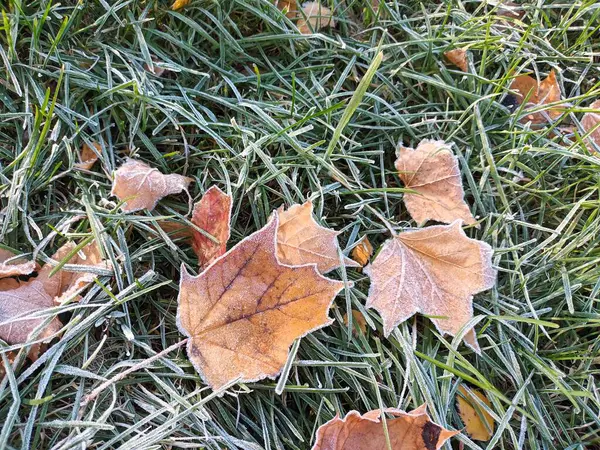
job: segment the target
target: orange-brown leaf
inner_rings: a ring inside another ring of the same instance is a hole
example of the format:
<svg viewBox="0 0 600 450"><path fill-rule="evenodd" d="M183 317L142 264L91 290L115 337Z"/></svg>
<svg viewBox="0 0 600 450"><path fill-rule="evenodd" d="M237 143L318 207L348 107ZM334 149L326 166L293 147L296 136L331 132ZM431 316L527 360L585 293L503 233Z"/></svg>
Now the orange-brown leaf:
<svg viewBox="0 0 600 450"><path fill-rule="evenodd" d="M471 389L467 390L464 385L460 385L458 389L459 393L456 397L459 415L465 426L467 434L471 436L472 439L482 441L488 441L494 433L494 418L478 403L481 402L491 408L491 403L487 397L481 392L475 389Z"/></svg>
<svg viewBox="0 0 600 450"><path fill-rule="evenodd" d="M298 17L298 4L296 0L275 0L275 4L277 8L281 11L285 12L287 17L291 19Z"/></svg>
<svg viewBox="0 0 600 450"><path fill-rule="evenodd" d="M373 410L363 415L353 410L342 419L337 416L317 429L316 443L311 450L384 450L388 448L380 410ZM387 418L386 422L391 448L401 450L431 450L438 449L451 437L459 433L448 430L432 421L426 411L426 404L410 412L392 408L385 409L385 412L394 418Z"/></svg>
<svg viewBox="0 0 600 450"><path fill-rule="evenodd" d="M279 226L277 238L277 255L281 263L292 265L316 264L319 272L326 273L341 266L338 254L338 246L337 237L340 233L321 226L313 219L313 205L310 200L301 205L296 204L284 211L283 207L279 208ZM357 263L344 256L344 264L349 267L359 267Z"/></svg>
<svg viewBox="0 0 600 450"><path fill-rule="evenodd" d="M449 50L444 53L444 57L448 60L447 61L461 69L464 72L468 72L467 54L465 49L459 48L457 49Z"/></svg>
<svg viewBox="0 0 600 450"><path fill-rule="evenodd" d="M561 97L561 92L554 69L549 74L547 78L538 83L536 79L527 75L521 75L516 77L512 82L509 89L516 92L515 99L518 105L522 104L527 97L526 108L534 108L559 101ZM542 124L547 123L549 118L553 120L559 117L563 111L563 107L557 106L542 111L535 112L525 115L521 121L526 122L530 121L534 124Z"/></svg>
<svg viewBox="0 0 600 450"><path fill-rule="evenodd" d="M591 108L599 110L598 112L593 112L585 113L581 120L581 124L586 134L590 133L587 138L589 150L595 150L594 146L591 144L595 144L600 147L600 99L590 105L590 109Z"/></svg>
<svg viewBox="0 0 600 450"><path fill-rule="evenodd" d="M193 241L192 245L195 252L198 257L200 267L203 268L209 265L213 261L226 252L226 245L230 235L230 223L232 204L232 200L231 196L224 193L217 187L213 186L205 193L200 201L195 204L191 221L195 225L209 234L219 242L216 242L204 234L196 230L192 230Z"/></svg>
<svg viewBox="0 0 600 450"><path fill-rule="evenodd" d="M101 145L94 141L93 145L96 150L95 152L87 143L84 143L80 152L79 157L80 162L75 164L75 167L86 170L90 170L95 163L98 159L98 155L101 151Z"/></svg>
<svg viewBox="0 0 600 450"><path fill-rule="evenodd" d="M111 195L117 196L119 200L123 201L122 210L126 212L131 212L144 209L151 210L155 207L158 201L167 195L179 193L186 190L192 179L176 174L164 175L158 169L153 168L142 162L131 159L128 159L115 173Z"/></svg>
<svg viewBox="0 0 600 450"><path fill-rule="evenodd" d="M28 275L36 270L36 261L28 261L18 257L10 251L0 248L0 278L22 275Z"/></svg>
<svg viewBox="0 0 600 450"><path fill-rule="evenodd" d="M43 323L46 317L28 318L34 313L40 314L64 300L70 299L94 280L95 275L88 272L68 272L62 269L50 277L53 266L48 263L41 268L38 276L26 282L21 282L14 280L8 284L3 283L0 287L0 339L4 340L10 344L23 344L28 342L30 334ZM68 260L69 264L107 268L106 264L102 263L97 247L90 243ZM50 337L61 329L61 323L55 316L43 329L37 338L42 340ZM59 249L52 258L58 262L64 260L76 246L72 243L68 243ZM35 358L37 354L30 354L30 357Z"/></svg>
<svg viewBox="0 0 600 450"><path fill-rule="evenodd" d="M428 220L450 223L458 219L462 220L467 224L472 224L476 222L464 200L464 193L457 159L450 150L450 146L443 141L422 140L416 149L400 147L395 165L400 178L406 187L417 192L404 194L403 199L409 213L418 224L422 224Z"/></svg>
<svg viewBox="0 0 600 450"><path fill-rule="evenodd" d="M180 331L189 337L187 348L189 358L204 380L215 389L237 379L243 382L275 377L281 370L288 356L289 347L297 338L331 323L328 312L334 297L343 288L343 283L327 279L317 272L315 266L292 267L280 264L276 256L276 237L278 225L278 216L276 212L265 227L246 238L222 256L196 277L189 275L182 265L177 321Z"/></svg>
<svg viewBox="0 0 600 450"><path fill-rule="evenodd" d="M363 334L366 334L367 328L367 324L366 320L361 312L353 309L352 312L352 318L353 326L361 330ZM346 312L343 317L344 323L348 327L348 316Z"/></svg>
<svg viewBox="0 0 600 450"><path fill-rule="evenodd" d="M367 236L366 235L361 238L359 242L353 249L351 253L352 259L358 263L363 268L368 262L373 253L374 249Z"/></svg>
<svg viewBox="0 0 600 450"><path fill-rule="evenodd" d="M175 0L171 7L172 10L176 11L180 10L189 5L189 4L191 0Z"/></svg>
<svg viewBox="0 0 600 450"><path fill-rule="evenodd" d="M400 323L417 313L444 317L431 319L439 332L456 335L465 324L472 318L473 312L472 301L473 295L493 287L496 279L496 271L492 266L492 249L487 243L468 238L460 226L461 222L457 221L450 225L433 226L413 231L404 232L387 241L373 263L365 268L365 273L371 277L371 284L366 305L377 310L382 317L386 337ZM465 337L465 342L478 352L479 348L474 333L470 332Z"/></svg>
<svg viewBox="0 0 600 450"><path fill-rule="evenodd" d="M317 1L306 2L302 7L302 11L305 16L300 15L301 18L298 20L297 27L302 34L311 34L329 26L335 27L336 23L333 17L332 11L328 8L322 5Z"/></svg>

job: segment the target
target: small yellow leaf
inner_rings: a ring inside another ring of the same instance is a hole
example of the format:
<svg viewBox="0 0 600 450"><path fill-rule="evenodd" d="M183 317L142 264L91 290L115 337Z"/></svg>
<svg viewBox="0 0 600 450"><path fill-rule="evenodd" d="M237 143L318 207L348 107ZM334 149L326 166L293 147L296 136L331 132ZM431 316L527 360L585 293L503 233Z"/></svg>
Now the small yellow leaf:
<svg viewBox="0 0 600 450"><path fill-rule="evenodd" d="M480 406L475 398L475 396L483 403L491 408L491 403L487 397L479 391L474 389L467 390L462 384L458 389L459 393L456 398L459 415L466 428L466 431L472 439L482 441L488 441L494 433L495 424L491 415Z"/></svg>
<svg viewBox="0 0 600 450"><path fill-rule="evenodd" d="M374 248L365 234L351 252L351 258L363 267L369 262L369 260L373 253Z"/></svg>
<svg viewBox="0 0 600 450"><path fill-rule="evenodd" d="M191 0L175 0L171 7L172 10L176 11L181 9L185 7L189 4Z"/></svg>

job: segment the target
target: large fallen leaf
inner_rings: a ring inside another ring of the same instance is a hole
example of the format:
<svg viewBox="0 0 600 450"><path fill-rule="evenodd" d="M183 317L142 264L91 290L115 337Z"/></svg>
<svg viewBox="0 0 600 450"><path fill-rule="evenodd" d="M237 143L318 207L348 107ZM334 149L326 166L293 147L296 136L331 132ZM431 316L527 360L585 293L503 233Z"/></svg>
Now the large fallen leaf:
<svg viewBox="0 0 600 450"><path fill-rule="evenodd" d="M388 448L402 450L431 450L438 449L451 437L459 433L455 431L451 431L431 421L425 404L410 412L391 408L385 409L385 413L393 416L393 418L387 418L386 423L391 446L388 447L383 425L380 410L374 410L362 415L356 411L349 412L343 419L336 417L323 425L317 430L316 441L312 450L387 450Z"/></svg>
<svg viewBox="0 0 600 450"><path fill-rule="evenodd" d="M491 403L487 397L479 391L474 389L467 390L462 384L458 387L459 394L456 396L459 415L465 426L467 432L473 440L488 441L494 433L495 426L493 417L478 404L478 400L482 402L486 405L491 408Z"/></svg>
<svg viewBox="0 0 600 450"><path fill-rule="evenodd" d="M22 275L28 275L36 270L36 261L28 261L21 258L17 258L15 254L7 250L0 248L0 278Z"/></svg>
<svg viewBox="0 0 600 450"><path fill-rule="evenodd" d="M371 284L366 305L377 310L382 318L386 337L400 323L417 313L444 317L431 319L439 332L456 335L465 324L472 318L473 312L472 301L473 295L493 287L496 279L496 271L492 266L492 249L487 243L467 237L457 221L450 225L433 226L413 231L404 232L387 241L373 263L365 268L365 273L371 277ZM479 350L475 335L471 330L465 337L465 342L478 352Z"/></svg>
<svg viewBox="0 0 600 450"><path fill-rule="evenodd" d="M217 242L197 230L192 230L193 241L192 244L194 250L198 257L200 268L208 266L213 261L226 252L226 245L230 235L230 223L232 204L232 197L224 193L218 187L214 186L207 190L200 201L195 204L191 221L192 223L212 236Z"/></svg>
<svg viewBox="0 0 600 450"><path fill-rule="evenodd" d="M598 112L593 112L585 113L581 120L581 124L586 134L590 133L587 138L589 150L595 150L593 143L600 147L600 111ZM590 105L590 108L600 110L600 99Z"/></svg>
<svg viewBox="0 0 600 450"><path fill-rule="evenodd" d="M417 193L405 193L403 197L407 209L411 216L418 224L422 224L428 220L450 223L458 219L462 220L467 224L472 224L476 222L464 200L464 193L457 159L450 150L450 146L443 141L422 140L416 148L400 147L397 153L398 157L395 166L399 173L400 178L406 187Z"/></svg>
<svg viewBox="0 0 600 450"><path fill-rule="evenodd" d="M459 48L457 49L449 50L444 53L444 57L445 57L447 61L461 69L464 72L468 72L467 54L465 49Z"/></svg>
<svg viewBox="0 0 600 450"><path fill-rule="evenodd" d="M100 144L94 141L93 145L96 150L92 149L87 143L84 143L80 152L79 157L80 162L75 164L75 167L86 170L90 170L95 163L98 159L98 153L100 153L102 148Z"/></svg>
<svg viewBox="0 0 600 450"><path fill-rule="evenodd" d="M559 101L561 97L561 92L554 69L549 74L547 78L538 83L536 79L527 75L521 75L516 77L512 82L509 89L517 93L514 97L517 104L521 105L527 98L526 109L539 107L551 103ZM548 119L555 120L563 113L564 107L556 106L545 110L527 114L521 119L524 123L530 121L534 124L543 124L548 122Z"/></svg>
<svg viewBox="0 0 600 450"><path fill-rule="evenodd" d="M319 272L326 273L341 266L338 254L338 246L337 237L340 233L321 226L313 219L313 205L310 200L301 205L297 204L284 211L283 206L278 209L280 222L277 237L277 255L281 263L291 265L316 264ZM344 256L344 264L349 267L360 267L356 262Z"/></svg>
<svg viewBox="0 0 600 450"><path fill-rule="evenodd" d="M273 378L280 372L287 358L289 346L299 337L330 324L332 320L327 315L335 295L343 288L343 283L325 278L317 272L315 266L292 267L280 264L276 256L276 237L279 217L275 212L272 219L265 227L246 238L217 260L198 276L192 277L182 265L177 321L180 331L189 337L187 349L190 360L205 381L216 389L238 378L241 382L254 381L268 377Z"/></svg>
<svg viewBox="0 0 600 450"><path fill-rule="evenodd" d="M336 23L333 17L332 11L328 8L322 5L317 1L305 3L302 7L303 17L301 14L296 26L302 34L311 34L322 29L330 26L335 27Z"/></svg>
<svg viewBox="0 0 600 450"><path fill-rule="evenodd" d="M142 162L131 159L128 159L115 173L111 195L117 196L119 200L123 201L122 210L126 212L131 212L144 209L151 210L155 207L158 201L167 195L179 193L182 191L187 191L188 185L193 179L176 174L164 175L158 169L153 168Z"/></svg>
<svg viewBox="0 0 600 450"><path fill-rule="evenodd" d="M39 272L38 276L26 282L19 282L13 279L11 285L3 285L0 289L0 338L10 344L23 344L28 342L30 334L45 321L47 317L26 318L33 314L40 313L59 304L62 300L71 298L95 279L94 273L84 272L68 272L62 269L50 277L54 265L46 264ZM68 259L69 264L107 268L106 264L101 262L97 246L90 244L82 248L79 252ZM36 338L42 340L52 336L60 330L61 324L57 317L53 317ZM59 249L52 259L60 263L71 254L76 247L73 243L68 243ZM36 346L30 354L31 359L35 359L40 346Z"/></svg>

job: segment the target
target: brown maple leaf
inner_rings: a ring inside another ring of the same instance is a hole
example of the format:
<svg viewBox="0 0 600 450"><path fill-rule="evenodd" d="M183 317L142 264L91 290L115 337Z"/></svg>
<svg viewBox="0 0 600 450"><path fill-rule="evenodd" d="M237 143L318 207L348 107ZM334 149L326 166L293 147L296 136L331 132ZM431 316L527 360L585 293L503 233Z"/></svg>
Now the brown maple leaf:
<svg viewBox="0 0 600 450"><path fill-rule="evenodd" d="M459 48L444 52L444 56L448 62L458 67L464 72L468 72L467 54L465 49Z"/></svg>
<svg viewBox="0 0 600 450"><path fill-rule="evenodd" d="M561 97L561 90L556 77L555 71L553 69L549 74L547 78L538 83L537 79L527 75L521 75L516 77L512 82L509 89L516 92L515 99L517 104L522 104L527 97L526 107L534 108L559 101ZM525 115L520 121L525 122L530 121L536 125L548 123L548 119L555 120L563 113L564 108L559 106L555 106L543 111L535 112Z"/></svg>
<svg viewBox="0 0 600 450"><path fill-rule="evenodd" d="M282 205L279 209L279 226L277 238L277 255L281 263L291 265L316 264L319 272L326 273L341 266L338 254L338 246L337 237L340 233L321 226L313 219L313 205L310 200L301 205L297 204L291 206L288 210L284 210ZM349 267L360 267L356 262L344 256L344 264Z"/></svg>
<svg viewBox="0 0 600 450"><path fill-rule="evenodd" d="M204 380L215 389L237 379L243 382L275 377L285 364L290 346L296 339L331 323L328 312L335 296L344 287L342 282L330 280L319 274L314 266L292 267L280 264L276 256L276 237L278 225L278 216L276 211L269 223L260 230L249 236L215 261L198 276L191 276L182 265L177 321L180 331L189 337L187 348L189 358Z"/></svg>
<svg viewBox="0 0 600 450"><path fill-rule="evenodd" d="M35 261L28 261L18 257L10 251L0 248L0 278L22 275L27 275L35 271L37 266Z"/></svg>
<svg viewBox="0 0 600 450"><path fill-rule="evenodd" d="M187 191L188 185L193 179L176 174L163 175L158 169L153 168L142 162L131 159L128 159L115 173L111 194L116 196L124 203L121 207L123 211L128 212L138 211L144 209L153 210L159 200L168 195L179 193L182 191Z"/></svg>
<svg viewBox="0 0 600 450"><path fill-rule="evenodd" d="M330 26L335 28L336 22L333 18L333 14L330 9L322 5L317 1L306 2L302 7L303 16L297 21L297 27L302 34L311 34L322 29Z"/></svg>
<svg viewBox="0 0 600 450"><path fill-rule="evenodd" d="M90 170L95 163L98 159L98 155L101 151L102 148L100 144L94 141L93 145L96 150L95 152L87 143L83 144L79 157L80 162L75 164L74 166L81 169Z"/></svg>
<svg viewBox="0 0 600 450"><path fill-rule="evenodd" d="M429 220L450 223L458 219L462 220L467 224L474 224L476 221L464 200L464 193L457 159L450 150L450 145L442 141L422 140L416 148L400 147L397 153L398 157L395 166L404 185L417 193L405 193L403 199L407 209L411 216L418 224L422 224Z"/></svg>
<svg viewBox="0 0 600 450"><path fill-rule="evenodd" d="M587 139L588 143L588 147L591 151L595 151L595 147L592 145L600 146L600 111L598 112L593 112L585 113L582 118L581 123L582 127L586 134L590 133ZM600 99L590 105L590 108L600 110Z"/></svg>
<svg viewBox="0 0 600 450"><path fill-rule="evenodd" d="M226 245L230 235L230 224L232 204L232 200L231 196L223 193L218 187L214 186L207 190L200 201L195 204L191 221L195 225L209 234L218 241L217 242L197 230L193 229L192 234L193 239L192 244L194 250L198 258L200 267L204 268L217 258L226 252Z"/></svg>
<svg viewBox="0 0 600 450"><path fill-rule="evenodd" d="M450 225L433 226L413 231L403 232L385 242L382 249L373 263L365 268L365 273L371 277L371 283L366 306L377 310L382 318L386 337L400 323L417 313L445 317L431 319L438 330L444 334L456 335L460 330L473 316L472 295L494 287L497 272L492 266L492 249L487 243L466 237L458 220ZM479 352L475 334L471 332L465 336L465 342Z"/></svg>
<svg viewBox="0 0 600 450"><path fill-rule="evenodd" d="M88 272L71 272L61 269L52 276L50 275L54 266L47 264L40 269L38 276L25 282L14 280L9 284L1 284L0 289L0 338L12 345L27 343L32 332L44 322L46 318L43 312L66 300L71 298L93 281L96 275ZM97 247L92 244L88 244L77 253L68 259L67 263L82 266L90 266L106 269L107 265L101 261ZM36 338L42 340L49 338L54 335L60 330L62 325L58 318L53 317ZM67 258L76 247L73 243L68 243L59 249L53 257L54 260L61 261ZM31 359L35 359L39 350L39 345L35 345L29 355Z"/></svg>
<svg viewBox="0 0 600 450"><path fill-rule="evenodd" d="M373 410L363 415L353 410L342 419L337 416L333 419L319 427L317 431L316 441L311 450L384 450L389 448L381 418L381 410ZM451 437L460 432L451 431L431 421L425 404L410 412L406 412L393 408L384 409L385 413L393 416L393 418L387 418L386 423L391 449L414 450L431 450L438 449Z"/></svg>

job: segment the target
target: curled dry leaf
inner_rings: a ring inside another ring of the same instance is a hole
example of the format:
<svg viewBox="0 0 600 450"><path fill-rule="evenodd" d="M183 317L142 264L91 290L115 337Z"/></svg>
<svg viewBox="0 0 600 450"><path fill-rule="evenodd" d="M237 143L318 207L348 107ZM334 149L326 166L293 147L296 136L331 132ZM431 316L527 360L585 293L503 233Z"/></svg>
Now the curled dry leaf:
<svg viewBox="0 0 600 450"><path fill-rule="evenodd" d="M182 9L187 6L188 6L191 1L192 0L175 0L171 7L172 10L177 11Z"/></svg>
<svg viewBox="0 0 600 450"><path fill-rule="evenodd" d="M585 133L590 133L587 139L590 150L595 150L593 144L596 144L596 146L600 147L600 99L590 105L590 109L591 108L599 110L598 112L593 112L585 113L581 120L581 124Z"/></svg>
<svg viewBox="0 0 600 450"><path fill-rule="evenodd" d="M302 7L303 16L298 20L297 27L302 34L311 34L316 31L330 26L335 27L336 23L333 17L332 11L328 8L322 5L317 1L305 3Z"/></svg>
<svg viewBox="0 0 600 450"><path fill-rule="evenodd" d="M373 410L363 415L353 410L342 419L337 416L317 429L316 442L311 450L386 450L388 446L383 425L380 418L381 410ZM425 404L410 412L392 408L384 409L385 413L394 416L386 419L386 424L392 449L413 450L431 450L438 449L451 437L459 433L455 431L451 431L431 421Z"/></svg>
<svg viewBox="0 0 600 450"><path fill-rule="evenodd" d="M458 389L459 393L456 397L459 415L465 426L467 434L474 440L484 441L488 441L494 433L495 424L492 416L478 404L478 400L491 408L491 403L487 397L481 392L475 389L467 389L461 384Z"/></svg>
<svg viewBox="0 0 600 450"><path fill-rule="evenodd" d="M358 263L363 268L368 262L373 253L374 249L367 236L366 235L361 238L359 242L353 249L351 253L352 259Z"/></svg>
<svg viewBox="0 0 600 450"><path fill-rule="evenodd" d="M455 49L444 52L444 56L447 61L461 69L464 72L468 72L467 54L465 49L459 48L460 49Z"/></svg>
<svg viewBox="0 0 600 450"><path fill-rule="evenodd" d="M28 275L36 270L36 261L27 261L21 258L17 258L15 254L7 250L0 248L0 278L23 275Z"/></svg>
<svg viewBox="0 0 600 450"><path fill-rule="evenodd" d="M42 313L65 299L71 298L95 279L95 275L87 272L68 272L62 268L53 276L49 276L54 266L46 264L42 267L37 277L25 282L14 281L9 285L3 284L0 288L0 338L12 345L27 343L31 333L47 319ZM89 244L68 260L69 264L107 268L106 264L102 263L96 245ZM44 340L57 333L61 328L61 322L54 316L38 335L36 339ZM59 261L64 260L76 247L70 242L59 249L52 259ZM40 346L35 346L29 357L35 359ZM41 317L25 318L36 313Z"/></svg>
<svg viewBox="0 0 600 450"><path fill-rule="evenodd" d="M183 265L178 300L177 324L181 332L189 337L187 348L189 358L204 380L215 389L237 379L243 382L275 377L281 370L288 356L289 347L296 339L331 323L328 312L335 296L343 288L343 283L325 278L317 272L315 266L290 267L279 262L276 255L276 239L278 224L278 216L276 211L269 223L260 230L249 236L223 255L196 277L189 275Z"/></svg>
<svg viewBox="0 0 600 450"><path fill-rule="evenodd" d="M193 239L192 244L194 250L198 257L200 267L205 267L226 252L226 245L230 235L230 224L232 204L232 200L231 196L222 192L218 187L214 186L207 190L200 201L195 204L191 221L194 225L210 234L217 242L197 230L193 229L192 234Z"/></svg>
<svg viewBox="0 0 600 450"><path fill-rule="evenodd" d="M535 78L527 75L521 75L516 77L512 82L509 89L516 92L514 99L518 105L522 104L527 97L527 107L533 108L559 101L561 97L561 92L554 69L549 73L548 77L539 83ZM522 118L523 123L530 121L534 124L544 124L548 122L548 119L555 120L562 114L564 108L557 106L542 111L531 113Z"/></svg>
<svg viewBox="0 0 600 450"><path fill-rule="evenodd" d="M95 152L87 143L84 143L80 152L79 157L80 162L73 165L77 168L86 170L90 170L95 163L98 159L98 155L101 151L101 145L94 141L93 145L96 150Z"/></svg>
<svg viewBox="0 0 600 450"><path fill-rule="evenodd" d="M131 159L128 159L115 173L111 195L117 196L119 200L123 201L122 210L126 212L131 212L144 209L151 210L155 207L158 201L167 195L179 193L183 191L187 191L188 185L193 179L176 174L164 175L158 169L153 168L142 162Z"/></svg>
<svg viewBox="0 0 600 450"><path fill-rule="evenodd" d="M411 216L418 224L422 224L428 220L450 223L458 219L462 220L467 224L472 224L476 222L463 198L464 194L457 158L451 153L450 146L443 141L422 140L416 149L400 146L395 166L404 185L417 193L405 193L403 199L407 209Z"/></svg>
<svg viewBox="0 0 600 450"><path fill-rule="evenodd" d="M413 231L404 232L387 241L373 263L365 268L365 273L371 277L371 283L366 305L377 310L382 318L386 337L400 323L417 313L444 317L431 319L439 332L456 335L460 330L473 316L472 295L494 287L497 272L492 266L492 249L487 243L468 238L460 226L461 222L457 221L450 225L433 226ZM469 332L465 337L465 342L475 350L480 352L474 332Z"/></svg>
<svg viewBox="0 0 600 450"><path fill-rule="evenodd" d="M277 235L277 255L281 263L291 265L316 264L319 272L326 273L341 266L338 254L338 246L337 237L340 233L321 226L313 219L313 205L310 200L301 205L297 204L284 211L283 207L279 208L279 227ZM344 256L344 265L351 267L360 267L357 263Z"/></svg>

